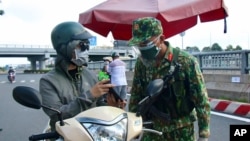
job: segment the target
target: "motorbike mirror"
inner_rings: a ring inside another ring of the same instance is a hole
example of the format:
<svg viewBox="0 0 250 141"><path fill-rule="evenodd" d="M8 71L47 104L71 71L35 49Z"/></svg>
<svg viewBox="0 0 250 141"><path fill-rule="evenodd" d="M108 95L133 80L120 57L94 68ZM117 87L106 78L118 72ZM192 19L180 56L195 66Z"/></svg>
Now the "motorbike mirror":
<svg viewBox="0 0 250 141"><path fill-rule="evenodd" d="M158 96L161 92L163 88L164 82L162 79L156 79L152 81L148 84L146 91L147 96L138 103L138 108L136 114L136 116L140 116L140 115L144 116L145 112L146 114L147 112L151 106L157 98Z"/></svg>
<svg viewBox="0 0 250 141"><path fill-rule="evenodd" d="M39 91L33 88L24 86L18 86L14 88L12 93L15 100L16 101L20 104L24 106L36 109L40 109L42 107L53 111L57 113L60 123L61 126L65 125L64 124L61 112L58 110L41 104L41 98L38 96L40 96Z"/></svg>
<svg viewBox="0 0 250 141"><path fill-rule="evenodd" d="M14 88L12 93L15 100L16 101L20 104L24 106L36 109L40 109L41 107L41 101L39 96L39 92L36 90L30 87L22 86L18 86Z"/></svg>
<svg viewBox="0 0 250 141"><path fill-rule="evenodd" d="M154 80L149 83L146 91L148 96L153 97L157 96L162 90L164 82L162 79L156 79Z"/></svg>

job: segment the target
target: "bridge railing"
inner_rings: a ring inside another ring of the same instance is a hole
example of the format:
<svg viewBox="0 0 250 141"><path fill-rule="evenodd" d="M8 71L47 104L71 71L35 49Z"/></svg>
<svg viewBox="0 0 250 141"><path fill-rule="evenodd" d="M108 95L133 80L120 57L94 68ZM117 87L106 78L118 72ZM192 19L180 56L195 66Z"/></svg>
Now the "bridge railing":
<svg viewBox="0 0 250 141"><path fill-rule="evenodd" d="M104 65L104 61L96 61L94 62L89 62L88 64L88 68L92 70L101 70L102 69ZM135 65L136 59L129 59L125 60L122 60L126 63L126 67L128 71L133 71Z"/></svg>
<svg viewBox="0 0 250 141"><path fill-rule="evenodd" d="M34 45L20 44L0 44L0 48L54 48L50 45Z"/></svg>
<svg viewBox="0 0 250 141"><path fill-rule="evenodd" d="M236 74L249 74L250 66L250 55L249 57L250 50L242 50L238 51L227 51L215 52L203 53L193 54L198 60L200 64L201 68L202 71L205 72L222 73L229 72Z"/></svg>
<svg viewBox="0 0 250 141"><path fill-rule="evenodd" d="M25 44L0 44L0 48L52 48L53 50L53 46L51 45L37 45L31 44L33 45ZM111 46L90 46L91 50L106 49L113 49L113 47ZM120 49L119 47L118 49ZM124 49L123 47L122 49Z"/></svg>
<svg viewBox="0 0 250 141"><path fill-rule="evenodd" d="M227 73L234 74L249 74L250 66L250 50L243 50L239 51L229 51L213 52L203 53L205 52L199 53L192 53L198 60L200 66L203 73L223 74ZM103 68L104 62L102 61L98 61L96 62L90 62L88 67L91 69L95 70L99 70ZM124 60L127 65L127 68L129 71L133 71L136 60L137 59L131 59L127 60Z"/></svg>

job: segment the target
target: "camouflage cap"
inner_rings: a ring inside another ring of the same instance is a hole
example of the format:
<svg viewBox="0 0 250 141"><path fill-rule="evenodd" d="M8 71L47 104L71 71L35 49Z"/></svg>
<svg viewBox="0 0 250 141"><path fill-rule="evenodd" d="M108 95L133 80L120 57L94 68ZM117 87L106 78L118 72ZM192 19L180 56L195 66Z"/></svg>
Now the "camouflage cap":
<svg viewBox="0 0 250 141"><path fill-rule="evenodd" d="M143 17L145 18L140 18L133 21L132 28L132 37L129 41L128 43L130 46L139 44L139 43L147 41L150 38L154 36L158 36L158 35L162 34L163 31L162 26L160 21L155 18L151 17Z"/></svg>

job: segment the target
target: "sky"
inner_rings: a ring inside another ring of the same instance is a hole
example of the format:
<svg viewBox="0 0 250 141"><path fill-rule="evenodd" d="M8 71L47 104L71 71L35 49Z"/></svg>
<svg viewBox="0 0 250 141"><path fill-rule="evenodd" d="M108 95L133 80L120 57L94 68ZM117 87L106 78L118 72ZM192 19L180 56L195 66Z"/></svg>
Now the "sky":
<svg viewBox="0 0 250 141"><path fill-rule="evenodd" d="M51 45L50 36L51 30L59 23L65 21L78 21L79 14L102 2L107 0L0 0L0 9L6 11L4 15L0 17L0 44L14 44L37 45ZM223 33L224 27L224 21L222 20L204 23L199 23L195 26L185 32L185 36L181 37L179 34L167 39L171 44L172 46L177 47L196 46L202 49L203 47L212 45L213 43L217 43L224 49L229 45L235 47L239 45L244 49L250 49L250 17L246 14L250 13L249 3L248 0L224 0L225 3L228 9L227 26L227 34ZM97 46L106 45L112 45L113 40L112 35L104 37L94 32L89 30L93 35L97 36ZM0 66L4 64L14 62L9 58L0 58ZM18 61L27 63L28 62L26 58L19 58Z"/></svg>

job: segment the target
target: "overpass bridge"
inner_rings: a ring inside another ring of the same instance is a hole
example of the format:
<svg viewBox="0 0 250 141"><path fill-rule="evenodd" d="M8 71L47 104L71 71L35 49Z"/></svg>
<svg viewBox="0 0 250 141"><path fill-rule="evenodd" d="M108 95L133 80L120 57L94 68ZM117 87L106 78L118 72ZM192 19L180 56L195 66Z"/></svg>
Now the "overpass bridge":
<svg viewBox="0 0 250 141"><path fill-rule="evenodd" d="M236 99L243 100L250 103L250 87L249 83L250 77L250 50L242 50L240 51L231 51L209 52L204 52L192 53L198 60L201 69L204 76L205 81L209 96L216 98L224 97L230 99ZM44 61L51 57L55 57L56 53L52 47L48 46L20 45L0 45L0 57L27 57L31 63L32 69L36 70L36 61L39 61L39 69L43 69L45 67ZM118 51L122 55L132 55L132 50L127 50L131 48L123 48L92 48L89 54L93 61L88 64L88 67L93 70L100 70L103 66L103 61L101 61L103 56L109 56L114 50ZM133 71L136 60L134 59L130 59L128 60L123 60L126 62L128 71L132 77ZM96 56L99 56L100 59L93 60ZM131 85L131 79L127 82Z"/></svg>
<svg viewBox="0 0 250 141"><path fill-rule="evenodd" d="M44 69L45 67L45 61L50 58L53 58L57 56L56 52L53 48L52 46L46 45L28 45L8 44L0 44L0 57L27 57L27 58L31 63L31 68L35 70L37 69L36 64L38 61L39 65L39 69ZM127 47L114 47L116 48L110 47L91 47L89 53L89 60L92 61L100 61L105 57L110 56L114 51L118 52L121 56L128 56L135 57L135 54L131 48Z"/></svg>

